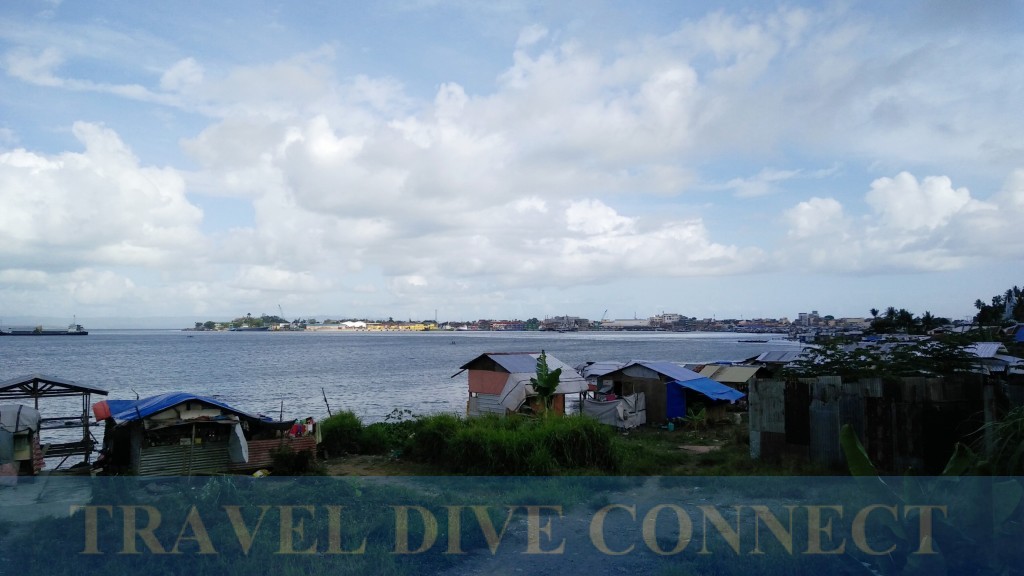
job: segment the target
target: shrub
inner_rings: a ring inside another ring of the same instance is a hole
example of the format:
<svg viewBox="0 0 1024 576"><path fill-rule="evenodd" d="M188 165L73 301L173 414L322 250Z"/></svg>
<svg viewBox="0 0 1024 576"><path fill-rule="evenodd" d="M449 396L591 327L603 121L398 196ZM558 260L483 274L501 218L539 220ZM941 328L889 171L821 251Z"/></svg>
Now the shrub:
<svg viewBox="0 0 1024 576"><path fill-rule="evenodd" d="M342 411L320 422L321 430L321 445L326 454L339 455L345 453L358 453L362 439L363 427L361 419L351 411Z"/></svg>
<svg viewBox="0 0 1024 576"><path fill-rule="evenodd" d="M456 473L487 475L544 475L555 474L562 470L590 470L614 472L618 469L618 460L613 445L613 431L591 419L580 417L556 418L531 418L515 415L504 418L490 415L466 420L451 414L421 418L405 453L407 457L439 466Z"/></svg>
<svg viewBox="0 0 1024 576"><path fill-rule="evenodd" d="M448 442L464 424L463 419L455 414L443 413L418 418L411 427L410 436L404 446L403 454L411 459L432 464L443 464L447 458Z"/></svg>
<svg viewBox="0 0 1024 576"><path fill-rule="evenodd" d="M360 444L357 451L362 454L381 454L402 453L410 437L414 436L416 424L414 420L404 420L402 421L388 421L371 424L363 429Z"/></svg>

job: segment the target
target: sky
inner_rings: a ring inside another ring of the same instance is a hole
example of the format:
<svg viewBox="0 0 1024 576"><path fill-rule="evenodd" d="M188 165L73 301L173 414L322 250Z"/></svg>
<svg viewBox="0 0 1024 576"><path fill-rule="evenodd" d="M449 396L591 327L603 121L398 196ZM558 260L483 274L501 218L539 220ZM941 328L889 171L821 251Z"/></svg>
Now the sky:
<svg viewBox="0 0 1024 576"><path fill-rule="evenodd" d="M281 313L287 318L503 319L572 315L595 319L643 318L665 312L705 318L795 317L800 311L859 318L889 306L961 320L974 314L973 303L1024 283L1024 39L1021 1L799 2L552 2L409 0L370 2L175 1L169 2L24 0L0 5L0 325L76 317L88 327L160 325Z"/></svg>

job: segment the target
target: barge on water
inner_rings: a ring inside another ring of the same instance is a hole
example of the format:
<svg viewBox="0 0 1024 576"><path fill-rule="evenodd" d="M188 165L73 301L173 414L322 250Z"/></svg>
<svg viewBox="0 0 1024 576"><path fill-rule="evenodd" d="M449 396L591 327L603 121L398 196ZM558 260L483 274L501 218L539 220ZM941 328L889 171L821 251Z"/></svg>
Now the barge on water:
<svg viewBox="0 0 1024 576"><path fill-rule="evenodd" d="M0 336L81 336L88 335L88 331L80 324L73 322L65 329L48 329L41 326L37 326L33 328L13 328L6 330L0 328Z"/></svg>

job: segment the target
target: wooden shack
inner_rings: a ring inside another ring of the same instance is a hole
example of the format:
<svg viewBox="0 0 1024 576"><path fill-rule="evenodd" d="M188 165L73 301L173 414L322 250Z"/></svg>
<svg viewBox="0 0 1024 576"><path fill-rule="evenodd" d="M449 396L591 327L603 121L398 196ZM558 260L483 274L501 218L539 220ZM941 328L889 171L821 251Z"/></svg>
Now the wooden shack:
<svg viewBox="0 0 1024 576"><path fill-rule="evenodd" d="M98 403L92 407L97 421L104 421L106 426L101 464L105 474L133 474L143 476L184 476L249 471L270 466L274 450L287 447L294 451L316 451L316 426L290 422L274 422L268 418L249 414L213 398L181 392L172 392L138 400L111 400Z"/></svg>
<svg viewBox="0 0 1024 576"><path fill-rule="evenodd" d="M484 353L463 365L457 375L468 370L468 386L467 415L476 416L490 413L502 415L529 407L535 396L529 379L536 377L537 363L541 353ZM567 394L581 394L588 390L588 384L576 370L549 354L545 354L549 370L561 369L559 383L552 401L552 411L564 414Z"/></svg>
<svg viewBox="0 0 1024 576"><path fill-rule="evenodd" d="M698 405L703 406L709 419L713 420L725 417L726 406L743 398L744 394L730 387L703 376L676 363L665 361L633 361L616 370L603 374L600 378L599 387L603 387L610 381L612 393L619 397L640 393L646 398L646 423L659 425L678 418L686 418L689 409Z"/></svg>

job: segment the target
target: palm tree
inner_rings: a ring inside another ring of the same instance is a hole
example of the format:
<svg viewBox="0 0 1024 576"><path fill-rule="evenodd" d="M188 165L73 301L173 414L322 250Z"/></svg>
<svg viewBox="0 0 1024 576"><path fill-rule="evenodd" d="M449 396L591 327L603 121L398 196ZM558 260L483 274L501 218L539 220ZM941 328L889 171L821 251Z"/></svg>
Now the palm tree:
<svg viewBox="0 0 1024 576"><path fill-rule="evenodd" d="M914 323L914 318L912 313L902 307L897 313L897 317L896 321L897 325L901 327L909 334Z"/></svg>
<svg viewBox="0 0 1024 576"><path fill-rule="evenodd" d="M935 317L929 312L931 311L926 311L920 318L922 328L926 333L932 328L935 323Z"/></svg>
<svg viewBox="0 0 1024 576"><path fill-rule="evenodd" d="M873 308L869 311L873 319L877 319L879 312L878 308Z"/></svg>

